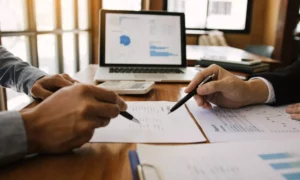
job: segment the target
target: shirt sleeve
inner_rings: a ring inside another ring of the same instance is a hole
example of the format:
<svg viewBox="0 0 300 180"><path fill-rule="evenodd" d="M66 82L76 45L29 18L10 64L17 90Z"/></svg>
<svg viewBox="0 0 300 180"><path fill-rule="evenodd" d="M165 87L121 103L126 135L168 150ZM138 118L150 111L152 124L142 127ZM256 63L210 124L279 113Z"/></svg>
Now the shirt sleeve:
<svg viewBox="0 0 300 180"><path fill-rule="evenodd" d="M248 80L259 79L261 80L267 85L269 94L268 93L268 98L265 103L267 104L271 104L276 102L275 93L273 86L267 79L260 77L255 77Z"/></svg>
<svg viewBox="0 0 300 180"><path fill-rule="evenodd" d="M12 111L10 112L0 112L0 165L3 165L12 162L21 158L24 157L27 152L27 141L26 132L24 127L24 123L22 119L21 114L18 112Z"/></svg>
<svg viewBox="0 0 300 180"><path fill-rule="evenodd" d="M23 92L32 97L31 93L31 89L35 81L48 74L32 66L26 62L23 61L9 52L4 48L0 46L0 85L7 88L11 88L16 90L19 92Z"/></svg>

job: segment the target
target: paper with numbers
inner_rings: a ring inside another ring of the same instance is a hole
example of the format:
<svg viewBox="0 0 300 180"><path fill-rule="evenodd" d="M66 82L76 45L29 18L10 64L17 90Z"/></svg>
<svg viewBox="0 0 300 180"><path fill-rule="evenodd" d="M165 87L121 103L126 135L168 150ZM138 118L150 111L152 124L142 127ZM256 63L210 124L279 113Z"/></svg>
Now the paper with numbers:
<svg viewBox="0 0 300 180"><path fill-rule="evenodd" d="M289 117L291 116L285 112L286 106L274 107L266 105L262 105L250 106L238 109L231 109L221 108L214 105L213 110L206 110L198 107L195 101L190 100L187 104L188 109L189 109L205 133L210 142L230 141L251 140L271 139L290 138L296 137L300 138L300 121L293 120Z"/></svg>
<svg viewBox="0 0 300 180"><path fill-rule="evenodd" d="M183 106L172 113L168 114L171 107L175 104L174 102L156 101L148 101L146 102L127 102L128 107L127 111L140 121L141 125L131 121L121 116L111 120L110 124L106 127L96 129L94 135L91 140L91 142L131 142L142 143L140 142L149 143L179 143L202 142L207 141L194 121L189 114L185 106Z"/></svg>

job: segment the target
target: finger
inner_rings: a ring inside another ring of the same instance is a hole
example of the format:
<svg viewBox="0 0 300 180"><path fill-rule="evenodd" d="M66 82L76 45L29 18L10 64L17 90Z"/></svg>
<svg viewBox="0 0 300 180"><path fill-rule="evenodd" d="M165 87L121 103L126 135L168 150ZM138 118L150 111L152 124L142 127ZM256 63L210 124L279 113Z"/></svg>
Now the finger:
<svg viewBox="0 0 300 180"><path fill-rule="evenodd" d="M110 118L102 117L98 117L95 119L91 118L89 118L94 120L88 120L91 121L95 122L95 126L92 128L96 128L105 127L110 123Z"/></svg>
<svg viewBox="0 0 300 180"><path fill-rule="evenodd" d="M95 98L99 101L115 104L121 103L123 102L119 101L119 97L116 92L93 86L90 86L91 91Z"/></svg>
<svg viewBox="0 0 300 180"><path fill-rule="evenodd" d="M300 103L296 103L298 104L294 104L287 106L287 108L291 108L300 107Z"/></svg>
<svg viewBox="0 0 300 180"><path fill-rule="evenodd" d="M205 101L204 108L205 109L211 110L212 109L212 105L207 101Z"/></svg>
<svg viewBox="0 0 300 180"><path fill-rule="evenodd" d="M126 111L127 109L127 105L123 99L119 97L118 98L117 104L119 105L120 109L120 111Z"/></svg>
<svg viewBox="0 0 300 180"><path fill-rule="evenodd" d="M298 114L299 113L300 115L300 107L298 106L290 106L286 108L286 112L290 114Z"/></svg>
<svg viewBox="0 0 300 180"><path fill-rule="evenodd" d="M80 82L72 78L67 74L65 74L65 73L61 75L67 80L73 83L78 83Z"/></svg>
<svg viewBox="0 0 300 180"><path fill-rule="evenodd" d="M100 122L101 120L101 125L97 127L99 128L100 127L105 127L109 125L110 121L110 119L101 119Z"/></svg>
<svg viewBox="0 0 300 180"><path fill-rule="evenodd" d="M213 94L217 92L225 92L232 91L234 87L235 86L231 86L233 85L222 80L219 81L212 81L202 85L197 89L197 94L200 95L209 95Z"/></svg>
<svg viewBox="0 0 300 180"><path fill-rule="evenodd" d="M300 120L300 113L296 114L291 114L291 118L294 120Z"/></svg>
<svg viewBox="0 0 300 180"><path fill-rule="evenodd" d="M58 75L59 76L55 76L55 78L51 78L49 79L49 83L50 85L55 87L59 89L60 88L73 85L73 83L63 78Z"/></svg>
<svg viewBox="0 0 300 180"><path fill-rule="evenodd" d="M205 101L206 100L202 99L204 98L198 95L195 95L194 98L198 106L200 106L200 107L204 105Z"/></svg>
<svg viewBox="0 0 300 180"><path fill-rule="evenodd" d="M31 92L34 98L39 98L43 100L52 95L53 93L49 91L48 90L43 88L42 86L38 85L39 86L34 86L36 87L32 89L32 92Z"/></svg>
<svg viewBox="0 0 300 180"><path fill-rule="evenodd" d="M212 65L207 68L199 72L193 79L187 87L186 86L185 92L188 93L190 92L198 86L200 82L201 82L207 77L213 74L215 74L216 77L218 77L220 69L222 69L218 66L216 65Z"/></svg>
<svg viewBox="0 0 300 180"><path fill-rule="evenodd" d="M106 118L114 118L118 116L120 112L120 108L119 105L115 104L108 103L104 102L95 101L93 102L89 102L89 104L82 108L82 116L87 117L88 117L89 120L92 120L99 119L99 117Z"/></svg>

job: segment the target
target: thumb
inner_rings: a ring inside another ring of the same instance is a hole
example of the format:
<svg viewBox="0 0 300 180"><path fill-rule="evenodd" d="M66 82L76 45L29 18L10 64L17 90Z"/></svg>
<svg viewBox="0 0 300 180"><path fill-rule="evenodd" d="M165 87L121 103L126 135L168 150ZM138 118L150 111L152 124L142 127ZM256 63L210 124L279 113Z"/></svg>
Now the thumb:
<svg viewBox="0 0 300 180"><path fill-rule="evenodd" d="M209 95L213 94L217 92L223 92L230 91L232 88L229 84L222 80L218 80L220 81L212 81L198 87L197 92L198 94L203 96L204 95Z"/></svg>

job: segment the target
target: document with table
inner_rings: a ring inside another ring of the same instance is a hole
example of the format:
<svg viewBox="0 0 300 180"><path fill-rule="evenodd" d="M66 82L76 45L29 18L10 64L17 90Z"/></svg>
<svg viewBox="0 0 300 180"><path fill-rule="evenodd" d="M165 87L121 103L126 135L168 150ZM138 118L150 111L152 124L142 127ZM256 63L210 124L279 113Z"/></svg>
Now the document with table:
<svg viewBox="0 0 300 180"><path fill-rule="evenodd" d="M205 142L206 140L187 110L184 106L180 108L175 112L168 115L170 108L176 103L172 102L158 101L154 102L149 101L145 102L128 102L128 109L127 111L140 121L141 125L128 120L121 116L111 120L110 124L104 128L100 128L96 129L94 135L91 140L91 142L134 142L139 143L143 142L148 143L177 143L200 142Z"/></svg>
<svg viewBox="0 0 300 180"><path fill-rule="evenodd" d="M156 179L163 180L180 180L185 179L194 180L198 179L205 180L242 180L293 180L300 179L300 142L296 139L293 140L279 141L255 141L208 144L179 146L167 146L137 145L137 155L141 169L145 180L152 180Z"/></svg>
<svg viewBox="0 0 300 180"><path fill-rule="evenodd" d="M279 139L284 138L286 139L295 137L300 138L300 121L296 121L291 119L289 115L285 111L286 106L277 107L273 107L265 105L250 106L238 109L227 109L214 106L213 110L206 110L198 107L195 101L190 100L187 104L188 108L195 118L205 133L210 142L234 141L251 140L274 139Z"/></svg>

